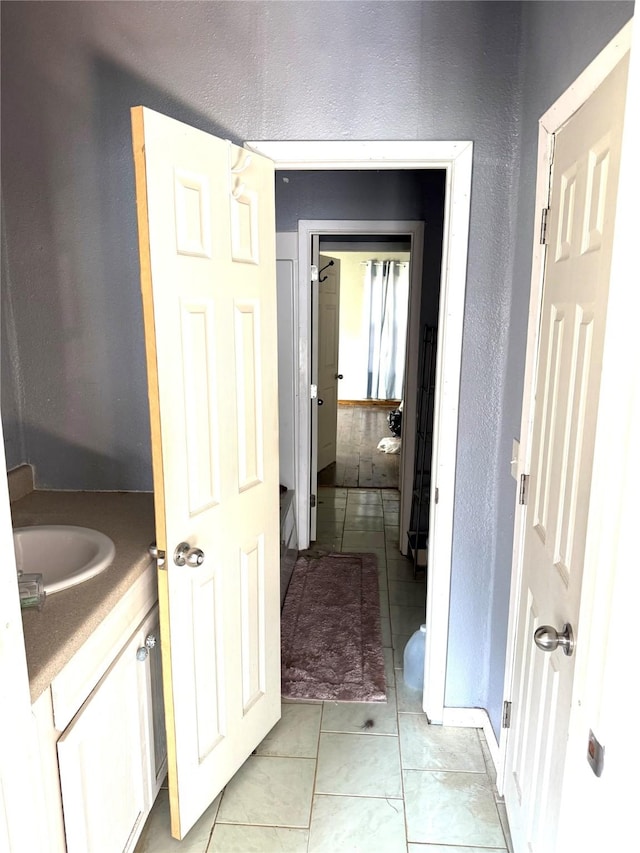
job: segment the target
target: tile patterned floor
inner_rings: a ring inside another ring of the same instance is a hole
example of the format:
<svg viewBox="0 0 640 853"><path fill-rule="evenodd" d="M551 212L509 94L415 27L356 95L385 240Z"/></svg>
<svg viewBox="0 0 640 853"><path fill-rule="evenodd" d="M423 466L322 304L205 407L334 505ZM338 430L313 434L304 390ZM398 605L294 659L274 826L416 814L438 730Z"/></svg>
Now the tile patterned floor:
<svg viewBox="0 0 640 853"><path fill-rule="evenodd" d="M177 849L194 853L238 853L287 851L305 853L341 853L348 850L375 853L486 853L511 850L505 811L494 785L495 773L483 733L476 729L429 727L422 711L420 695L402 683L402 653L408 638L424 619L425 580L413 578L413 567L398 551L398 491L325 487L319 490L317 548L374 552L378 558L381 610L388 692L387 703L284 702L281 720L182 842L170 839L167 792L162 789L136 848L136 853L163 853Z"/></svg>

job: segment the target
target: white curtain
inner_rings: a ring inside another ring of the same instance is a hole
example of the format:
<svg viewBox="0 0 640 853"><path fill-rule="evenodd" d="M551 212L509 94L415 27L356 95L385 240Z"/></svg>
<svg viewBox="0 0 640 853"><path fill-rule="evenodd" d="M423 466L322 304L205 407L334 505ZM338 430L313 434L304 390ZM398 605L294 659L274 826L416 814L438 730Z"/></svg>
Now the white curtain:
<svg viewBox="0 0 640 853"><path fill-rule="evenodd" d="M409 262L368 260L366 264L364 302L365 321L369 326L369 344L367 382L367 397L375 399L403 399L403 390L409 283Z"/></svg>

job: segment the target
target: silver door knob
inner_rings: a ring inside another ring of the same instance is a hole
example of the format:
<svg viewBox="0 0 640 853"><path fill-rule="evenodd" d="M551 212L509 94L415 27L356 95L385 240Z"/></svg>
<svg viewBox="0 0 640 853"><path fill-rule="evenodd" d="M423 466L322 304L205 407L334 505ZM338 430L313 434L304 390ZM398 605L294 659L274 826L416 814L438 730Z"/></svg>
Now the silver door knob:
<svg viewBox="0 0 640 853"><path fill-rule="evenodd" d="M163 567L165 560L165 551L158 549L156 543L154 542L148 546L148 552L152 559L156 560L159 567Z"/></svg>
<svg viewBox="0 0 640 853"><path fill-rule="evenodd" d="M144 646L139 647L136 652L136 659L141 662L145 661L148 657L149 653L156 645L156 638L154 634L149 634L145 640Z"/></svg>
<svg viewBox="0 0 640 853"><path fill-rule="evenodd" d="M198 548L193 548L186 542L181 542L176 548L174 554L174 563L178 566L183 566L187 565L194 568L199 566L203 563L205 556L202 550Z"/></svg>
<svg viewBox="0 0 640 853"><path fill-rule="evenodd" d="M546 652L551 652L556 650L560 645L565 655L570 656L573 654L575 643L572 627L569 623L565 623L560 634L556 629L551 626L542 626L537 629L534 634L534 640L538 648Z"/></svg>

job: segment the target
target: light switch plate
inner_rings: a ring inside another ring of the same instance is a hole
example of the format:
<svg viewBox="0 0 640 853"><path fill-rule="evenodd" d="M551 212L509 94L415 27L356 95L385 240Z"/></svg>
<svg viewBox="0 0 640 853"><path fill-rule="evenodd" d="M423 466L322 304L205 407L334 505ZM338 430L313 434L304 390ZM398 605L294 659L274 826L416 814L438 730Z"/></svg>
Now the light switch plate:
<svg viewBox="0 0 640 853"><path fill-rule="evenodd" d="M510 468L511 475L517 482L518 478L518 468L519 446L520 442L516 439L513 439L511 459Z"/></svg>

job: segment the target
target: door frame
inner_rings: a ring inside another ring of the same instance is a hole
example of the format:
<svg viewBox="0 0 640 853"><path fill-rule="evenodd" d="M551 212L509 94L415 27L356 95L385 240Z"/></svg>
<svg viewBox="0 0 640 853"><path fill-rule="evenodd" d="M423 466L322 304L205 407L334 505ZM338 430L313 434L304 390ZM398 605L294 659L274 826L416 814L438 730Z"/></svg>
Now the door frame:
<svg viewBox="0 0 640 853"><path fill-rule="evenodd" d="M401 448L400 483L412 483L414 464L415 429L420 330L420 308L423 260L424 223L419 221L322 220L300 220L298 224L298 273L299 317L305 317L307 338L303 338L303 321L299 323L301 352L307 347L310 356L307 371L302 363L299 375L298 420L302 427L298 432L299 436L309 436L309 453L305 455L305 441L300 442L299 449L297 493L300 497L299 531L309 530L310 506L306 485L310 482L314 446L311 439L317 410L311 411L308 405L312 356L314 345L311 314L312 295L309 277L303 272L311 267L311 241L313 236L365 235L380 236L409 236L411 243L410 257L411 269L405 364L407 381L403 415L405 426ZM401 490L400 511L400 531L409 531L411 503L405 490ZM407 554L407 540L400 536L401 553ZM305 431L309 420L309 432Z"/></svg>
<svg viewBox="0 0 640 853"><path fill-rule="evenodd" d="M630 48L632 25L630 21L542 116L539 121L533 243L529 312L517 472L518 483L531 469L531 444L535 406L535 380L537 364L545 262L547 247L540 242L542 212L549 204L551 172L555 134L596 90ZM510 703L514 695L514 670L518 623L519 603L521 598L526 506L520 504L517 495L515 509L510 596L503 700ZM590 634L592 616L591 607L586 604L592 600L597 571L587 549L583 572L583 584L580 603L582 637ZM497 786L501 794L504 790L504 780L509 769L506 765L507 746L510 730L504 727L504 714L499 741L497 768ZM580 668L577 656L574 680L574 695L578 686L580 671L585 678L584 666ZM597 494L598 476L594 456L594 472L592 480L591 495ZM620 187L624 179L621 169ZM614 254L617 245L614 236ZM607 330L605 344L610 334ZM575 718L572 709L571 722Z"/></svg>
<svg viewBox="0 0 640 853"><path fill-rule="evenodd" d="M440 405L437 400L434 412L434 450L432 468L430 529L437 532L429 541L428 561L431 568L427 580L427 630L423 709L432 723L443 723L449 619L455 477L457 450L459 397L470 213L473 143L469 141L289 141L247 141L245 147L272 159L277 170L400 170L441 169L446 171L436 386L442 388ZM301 459L308 458L310 443L307 423L309 419L309 350L300 350L300 370L306 372L307 380L303 386L301 379L299 406L306 411L298 433ZM309 318L301 310L299 317L301 339L308 340ZM437 508L434 499L436 485L440 491Z"/></svg>

